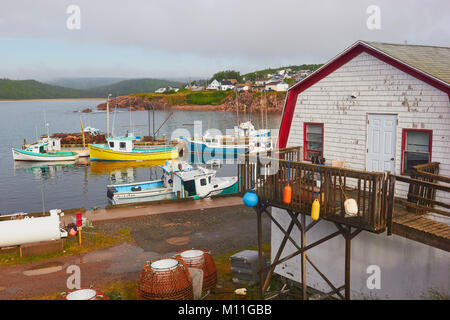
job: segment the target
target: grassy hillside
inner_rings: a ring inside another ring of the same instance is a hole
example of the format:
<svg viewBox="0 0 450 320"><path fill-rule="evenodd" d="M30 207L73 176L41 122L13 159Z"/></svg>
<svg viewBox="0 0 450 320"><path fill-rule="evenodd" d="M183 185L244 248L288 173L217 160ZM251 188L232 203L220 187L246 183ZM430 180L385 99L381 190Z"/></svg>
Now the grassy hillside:
<svg viewBox="0 0 450 320"><path fill-rule="evenodd" d="M97 87L101 87L111 85L117 83L121 81L128 80L127 78L116 78L96 77L91 78L60 78L49 81L43 82L48 84L68 88L84 90L89 90Z"/></svg>
<svg viewBox="0 0 450 320"><path fill-rule="evenodd" d="M114 96L125 95L134 93L138 93L153 92L159 88L164 87L176 87L180 88L184 84L176 81L156 79L133 79L131 80L126 80L118 82L110 85L93 88L87 91L91 94L100 97L106 97L110 93Z"/></svg>
<svg viewBox="0 0 450 320"><path fill-rule="evenodd" d="M60 98L85 98L96 97L81 90L67 88L46 84L33 80L18 80L0 79L0 99L36 99L43 98L41 99Z"/></svg>
<svg viewBox="0 0 450 320"><path fill-rule="evenodd" d="M294 72L298 72L300 70L309 70L314 71L321 67L324 64L302 64L304 65L290 66L275 68L270 68L253 72L249 73L246 74L242 76L246 80L254 81L257 79L265 78L267 74L274 74L279 71L285 69L289 68L293 70Z"/></svg>
<svg viewBox="0 0 450 320"><path fill-rule="evenodd" d="M150 99L161 98L165 99L171 105L219 105L223 103L226 97L235 93L232 91L209 91L193 92L186 90L181 90L176 93L163 94L153 93L145 93L133 94L130 96L136 96Z"/></svg>
<svg viewBox="0 0 450 320"><path fill-rule="evenodd" d="M132 93L152 92L161 87L165 87L170 86L175 87L179 87L183 85L181 82L155 79L145 79L125 80L109 85L86 90L74 89L42 83L34 80L18 80L0 79L0 99L47 99L70 98L106 98L110 92L113 96L133 94Z"/></svg>

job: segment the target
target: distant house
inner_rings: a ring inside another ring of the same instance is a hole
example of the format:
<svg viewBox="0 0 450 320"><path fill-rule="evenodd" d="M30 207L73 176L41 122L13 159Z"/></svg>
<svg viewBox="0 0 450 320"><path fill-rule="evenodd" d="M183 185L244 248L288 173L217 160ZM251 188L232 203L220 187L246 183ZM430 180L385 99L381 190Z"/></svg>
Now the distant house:
<svg viewBox="0 0 450 320"><path fill-rule="evenodd" d="M166 92L167 88L163 87L164 88L160 88L156 90L155 89L155 93L162 93Z"/></svg>
<svg viewBox="0 0 450 320"><path fill-rule="evenodd" d="M215 79L207 86L207 88L205 89L210 90L219 90L220 88L220 84L221 86L220 82Z"/></svg>
<svg viewBox="0 0 450 320"><path fill-rule="evenodd" d="M248 84L237 84L236 87L236 89L238 92L247 91L251 88L250 87Z"/></svg>
<svg viewBox="0 0 450 320"><path fill-rule="evenodd" d="M289 87L290 86L286 83L282 81L272 81L274 82L270 82L265 85L265 89L268 91L287 91L287 90Z"/></svg>
<svg viewBox="0 0 450 320"><path fill-rule="evenodd" d="M259 86L263 85L264 86L268 81L269 83L270 78L262 78L264 79L259 79L255 80L255 85Z"/></svg>
<svg viewBox="0 0 450 320"><path fill-rule="evenodd" d="M232 90L236 87L228 80L222 80L220 86L220 90L223 91L230 90L230 89Z"/></svg>
<svg viewBox="0 0 450 320"><path fill-rule="evenodd" d="M236 84L239 82L235 79L226 79L231 82L231 84L235 85Z"/></svg>

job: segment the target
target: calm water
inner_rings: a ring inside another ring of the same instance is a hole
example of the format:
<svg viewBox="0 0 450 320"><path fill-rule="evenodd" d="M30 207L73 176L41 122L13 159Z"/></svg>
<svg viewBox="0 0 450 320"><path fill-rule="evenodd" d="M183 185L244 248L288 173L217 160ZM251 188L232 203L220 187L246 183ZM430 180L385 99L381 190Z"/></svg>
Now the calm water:
<svg viewBox="0 0 450 320"><path fill-rule="evenodd" d="M49 124L50 134L58 132L80 132L80 114L73 111L88 108L94 109L102 100L75 100L73 101L32 101L0 102L0 215L16 212L36 212L43 209L42 192L46 211L53 208L68 209L82 207L89 209L95 206L103 207L107 204L106 185L112 183L121 183L159 178L161 174L159 168L137 163L133 165L118 163L93 163L86 165L77 163L66 165L43 165L39 162L33 163L13 162L11 147L21 147L25 138L27 143L36 141L36 137L46 132L45 123ZM202 121L203 132L209 128L214 128L224 131L236 125L236 114L232 112L194 111L174 111L173 115L160 131L159 136L166 134L169 138L174 130L182 128L189 130L193 135L193 126L189 125L198 120ZM148 135L148 113L144 111L110 113L110 122L116 135L122 135L133 128L136 135ZM106 112L94 112L87 114L82 114L84 126L92 126L105 132L106 122ZM170 113L169 111L155 111L155 127L158 128ZM226 165L218 171L218 176L236 175L236 166ZM279 128L280 115L269 115L268 126L272 128ZM252 119L257 129L260 125L259 115L253 115ZM241 120L245 116L241 114Z"/></svg>

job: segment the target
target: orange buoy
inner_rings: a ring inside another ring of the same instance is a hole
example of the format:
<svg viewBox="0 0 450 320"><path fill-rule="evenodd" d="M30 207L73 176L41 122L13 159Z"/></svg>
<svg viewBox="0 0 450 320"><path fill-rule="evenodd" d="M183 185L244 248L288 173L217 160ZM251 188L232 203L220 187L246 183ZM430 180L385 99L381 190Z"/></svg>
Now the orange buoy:
<svg viewBox="0 0 450 320"><path fill-rule="evenodd" d="M290 185L288 184L284 187L283 198L283 202L286 204L290 204L292 199L292 189Z"/></svg>

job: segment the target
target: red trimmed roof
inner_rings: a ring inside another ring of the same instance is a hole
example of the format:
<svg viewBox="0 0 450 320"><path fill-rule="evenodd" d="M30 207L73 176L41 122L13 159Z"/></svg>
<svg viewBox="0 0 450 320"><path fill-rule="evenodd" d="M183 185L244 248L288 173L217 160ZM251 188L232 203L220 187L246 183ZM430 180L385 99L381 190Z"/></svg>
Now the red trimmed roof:
<svg viewBox="0 0 450 320"><path fill-rule="evenodd" d="M310 75L289 88L286 97L279 134L278 144L279 148L285 148L288 140L292 119L294 114L297 97L299 94L330 74L363 52L365 52L389 64L434 87L447 93L450 100L450 83L437 78L432 75L397 58L390 55L386 52L378 49L374 43L359 41L350 47Z"/></svg>

